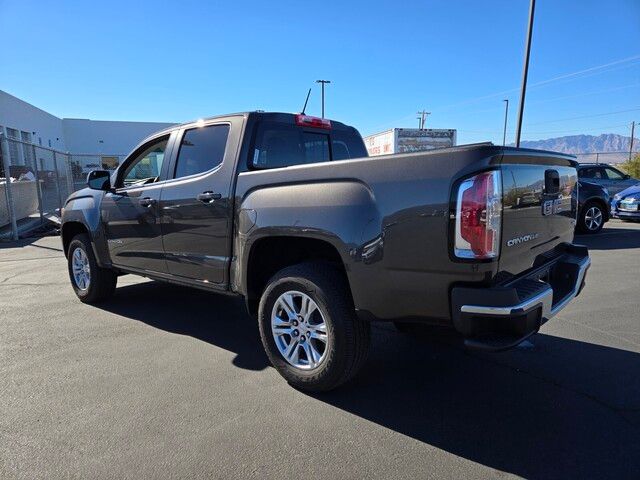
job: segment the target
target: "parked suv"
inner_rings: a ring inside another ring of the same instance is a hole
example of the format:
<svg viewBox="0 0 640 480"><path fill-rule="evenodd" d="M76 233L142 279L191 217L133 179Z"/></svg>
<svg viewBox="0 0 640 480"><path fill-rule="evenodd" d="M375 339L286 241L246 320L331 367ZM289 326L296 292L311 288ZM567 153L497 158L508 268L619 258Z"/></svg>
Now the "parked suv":
<svg viewBox="0 0 640 480"><path fill-rule="evenodd" d="M114 293L118 275L133 274L219 293L244 297L249 313L256 318L265 352L281 376L300 389L329 390L352 378L367 359L371 322L410 319L455 327L469 347L495 351L513 347L532 334L580 293L590 261L586 247L572 245L577 209L572 193L578 179L573 157L556 153L481 144L424 152L369 158L358 130L341 123L300 114L252 112L212 118L166 129L144 140L114 172L94 171L88 175L89 188L71 194L64 207L61 233L71 284L81 302L107 301Z"/></svg>
<svg viewBox="0 0 640 480"><path fill-rule="evenodd" d="M585 164L578 165L578 176L580 180L586 180L606 188L612 196L621 191L640 182L640 180L633 178L629 175L624 173L608 164Z"/></svg>
<svg viewBox="0 0 640 480"><path fill-rule="evenodd" d="M578 182L577 196L578 200L578 210L577 231L580 233L594 234L600 232L604 225L610 218L610 194L606 188L594 183L583 180Z"/></svg>

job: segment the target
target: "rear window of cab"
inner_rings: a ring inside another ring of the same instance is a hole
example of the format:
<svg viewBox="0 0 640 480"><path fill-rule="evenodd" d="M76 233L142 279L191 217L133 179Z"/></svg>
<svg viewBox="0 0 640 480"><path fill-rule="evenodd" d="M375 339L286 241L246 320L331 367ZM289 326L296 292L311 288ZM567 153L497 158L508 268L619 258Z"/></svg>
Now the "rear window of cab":
<svg viewBox="0 0 640 480"><path fill-rule="evenodd" d="M257 169L267 169L353 158L366 157L367 153L363 143L358 134L337 130L309 130L298 126L275 122L261 122L257 128L254 146L250 158L250 168Z"/></svg>

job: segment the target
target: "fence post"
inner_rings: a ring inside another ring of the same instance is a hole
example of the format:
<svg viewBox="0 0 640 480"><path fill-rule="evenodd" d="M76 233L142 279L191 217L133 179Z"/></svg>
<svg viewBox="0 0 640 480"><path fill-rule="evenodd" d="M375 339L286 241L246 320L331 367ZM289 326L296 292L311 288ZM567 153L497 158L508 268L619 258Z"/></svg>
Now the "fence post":
<svg viewBox="0 0 640 480"><path fill-rule="evenodd" d="M4 173L5 173L7 206L11 223L12 235L13 240L19 240L17 222L11 188L11 182L8 139L4 136L6 135L0 133L0 139Z"/></svg>
<svg viewBox="0 0 640 480"><path fill-rule="evenodd" d="M75 191L75 187L71 165L71 160L72 156L70 152L66 152L66 159L65 163L67 175L68 196L69 195L70 195Z"/></svg>
<svg viewBox="0 0 640 480"><path fill-rule="evenodd" d="M63 205L62 202L62 198L60 188L60 181L58 168L56 155L56 151L52 149L54 167L56 182L58 200L60 212L61 215L61 213Z"/></svg>
<svg viewBox="0 0 640 480"><path fill-rule="evenodd" d="M35 144L32 144L33 163L35 172L39 210L40 221L41 225L44 224L44 214L43 216L44 210L43 201L40 182L39 173L39 169L37 159L36 149Z"/></svg>

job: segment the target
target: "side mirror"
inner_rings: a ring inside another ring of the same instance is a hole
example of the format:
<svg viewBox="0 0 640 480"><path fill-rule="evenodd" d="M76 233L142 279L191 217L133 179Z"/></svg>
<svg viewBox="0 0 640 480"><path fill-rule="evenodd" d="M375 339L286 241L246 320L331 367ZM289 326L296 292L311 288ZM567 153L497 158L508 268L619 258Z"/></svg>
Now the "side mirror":
<svg viewBox="0 0 640 480"><path fill-rule="evenodd" d="M90 189L107 191L111 190L110 180L111 172L104 170L93 170L88 174L87 179L87 184Z"/></svg>
<svg viewBox="0 0 640 480"><path fill-rule="evenodd" d="M627 174L625 174L624 177L625 180L627 180L631 178L631 175Z"/></svg>

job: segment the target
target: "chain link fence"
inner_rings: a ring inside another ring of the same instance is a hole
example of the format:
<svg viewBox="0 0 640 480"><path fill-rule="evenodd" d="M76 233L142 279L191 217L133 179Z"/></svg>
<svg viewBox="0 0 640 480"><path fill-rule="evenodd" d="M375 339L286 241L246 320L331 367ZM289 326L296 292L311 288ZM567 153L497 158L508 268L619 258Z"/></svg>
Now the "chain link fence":
<svg viewBox="0 0 640 480"><path fill-rule="evenodd" d="M121 154L106 155L84 154L72 154L45 147L0 134L1 151L0 172L0 238L18 239L20 231L36 227L52 216L58 216L66 198L73 192L85 187L87 174L94 169L115 169L125 156Z"/></svg>
<svg viewBox="0 0 640 480"><path fill-rule="evenodd" d="M578 163L604 163L613 165L625 163L629 160L629 151L624 152L602 152L578 154L572 154L576 156ZM639 152L634 152L634 155L638 153Z"/></svg>

